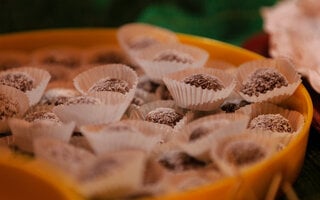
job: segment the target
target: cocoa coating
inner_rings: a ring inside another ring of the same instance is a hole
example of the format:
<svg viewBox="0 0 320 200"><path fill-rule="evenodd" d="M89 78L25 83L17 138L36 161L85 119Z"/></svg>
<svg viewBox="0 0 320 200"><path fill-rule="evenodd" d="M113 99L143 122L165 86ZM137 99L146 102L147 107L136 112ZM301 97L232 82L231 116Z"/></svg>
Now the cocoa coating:
<svg viewBox="0 0 320 200"><path fill-rule="evenodd" d="M32 90L33 87L34 89L34 81L32 77L25 73L21 72L11 72L13 73L8 73L0 76L0 84L9 86L20 90L24 92Z"/></svg>
<svg viewBox="0 0 320 200"><path fill-rule="evenodd" d="M291 133L293 130L292 126L290 124L289 120L279 114L262 114L264 115L260 115L251 120L248 126L248 128L253 129L258 129L266 131L281 132Z"/></svg>
<svg viewBox="0 0 320 200"><path fill-rule="evenodd" d="M197 87L201 87L203 89L213 90L215 91L222 90L224 87L221 81L217 78L213 76L206 74L196 74L189 76L184 79L183 82L190 85Z"/></svg>
<svg viewBox="0 0 320 200"><path fill-rule="evenodd" d="M276 88L280 88L284 86L288 86L288 82L286 78L284 76L274 69L268 68L264 68L262 69L256 70L249 78L247 82L242 86L241 92L249 96L254 96L258 97L260 93L261 94L264 94Z"/></svg>
<svg viewBox="0 0 320 200"><path fill-rule="evenodd" d="M104 78L95 83L89 90L89 92L98 92L107 91L118 92L124 94L128 92L129 90L129 84L125 80L121 80L116 78Z"/></svg>
<svg viewBox="0 0 320 200"><path fill-rule="evenodd" d="M183 115L175 111L175 110L171 108L167 108L159 107L161 108L157 108L151 111L146 115L145 120L148 121L155 123L164 124L173 127L183 118Z"/></svg>
<svg viewBox="0 0 320 200"><path fill-rule="evenodd" d="M2 120L8 117L12 117L17 115L19 111L18 103L13 101L10 99L4 94L0 94L0 120Z"/></svg>

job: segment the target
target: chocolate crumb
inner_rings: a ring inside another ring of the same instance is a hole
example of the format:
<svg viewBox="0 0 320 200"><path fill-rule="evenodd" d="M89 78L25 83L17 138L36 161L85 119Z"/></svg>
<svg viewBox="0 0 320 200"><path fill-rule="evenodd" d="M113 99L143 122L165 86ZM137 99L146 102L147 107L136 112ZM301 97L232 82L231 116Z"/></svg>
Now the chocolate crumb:
<svg viewBox="0 0 320 200"><path fill-rule="evenodd" d="M185 78L183 81L185 83L196 87L200 87L203 89L213 90L215 91L222 90L224 87L221 81L217 78L213 76L206 74L195 74Z"/></svg>
<svg viewBox="0 0 320 200"><path fill-rule="evenodd" d="M87 96L77 96L75 97L71 97L63 104L66 105L70 105L81 104L85 104L96 105L101 104L101 101L98 99L93 97Z"/></svg>
<svg viewBox="0 0 320 200"><path fill-rule="evenodd" d="M145 120L148 121L155 123L164 124L173 127L183 118L183 115L177 112L173 109L171 108L166 108L160 107L151 111L146 115Z"/></svg>
<svg viewBox="0 0 320 200"><path fill-rule="evenodd" d="M293 131L293 129L288 119L279 114L264 114L256 117L250 121L248 128L253 129L258 129L266 131L281 132L292 133Z"/></svg>
<svg viewBox="0 0 320 200"><path fill-rule="evenodd" d="M18 102L15 102L10 99L5 95L4 94L0 94L0 120L2 120L8 117L12 117L17 115L19 111Z"/></svg>
<svg viewBox="0 0 320 200"><path fill-rule="evenodd" d="M98 92L107 91L118 92L124 94L128 92L129 90L129 85L126 81L115 78L109 78L109 77L100 80L93 85L88 91L91 92Z"/></svg>
<svg viewBox="0 0 320 200"><path fill-rule="evenodd" d="M274 69L270 68L264 68L262 69L256 70L249 78L248 80L243 86L241 90L242 93L247 95L249 96L253 96L253 95L257 97L260 95L258 94L264 94L276 88L279 88L284 86L288 86L288 82L284 76Z"/></svg>
<svg viewBox="0 0 320 200"><path fill-rule="evenodd" d="M25 116L24 119L29 122L35 122L44 121L48 121L56 123L62 123L58 117L57 115L52 112L44 111L35 111L37 112L30 113Z"/></svg>
<svg viewBox="0 0 320 200"><path fill-rule="evenodd" d="M167 50L162 52L153 59L153 61L157 62L166 61L171 62L175 62L185 64L191 64L195 61L193 59L190 55L183 53L179 52L175 50Z"/></svg>
<svg viewBox="0 0 320 200"><path fill-rule="evenodd" d="M32 90L32 89L34 86L34 80L32 77L25 73L21 72L11 72L13 73L8 73L0 76L0 84L5 85L12 87L13 87L24 92Z"/></svg>

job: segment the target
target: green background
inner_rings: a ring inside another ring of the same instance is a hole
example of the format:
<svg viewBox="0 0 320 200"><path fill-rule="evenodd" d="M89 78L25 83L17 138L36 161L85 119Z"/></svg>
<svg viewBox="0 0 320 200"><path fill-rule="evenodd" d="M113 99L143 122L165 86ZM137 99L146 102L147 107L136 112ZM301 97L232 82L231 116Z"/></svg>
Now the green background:
<svg viewBox="0 0 320 200"><path fill-rule="evenodd" d="M174 31L208 37L224 41L235 44L240 44L249 36L261 30L262 22L260 15L260 7L265 6L273 5L276 0L135 0L62 0L53 0L49 1L43 0L0 0L0 33L14 32L18 31L39 29L73 27L117 27L125 23L137 21L146 22L168 28Z"/></svg>

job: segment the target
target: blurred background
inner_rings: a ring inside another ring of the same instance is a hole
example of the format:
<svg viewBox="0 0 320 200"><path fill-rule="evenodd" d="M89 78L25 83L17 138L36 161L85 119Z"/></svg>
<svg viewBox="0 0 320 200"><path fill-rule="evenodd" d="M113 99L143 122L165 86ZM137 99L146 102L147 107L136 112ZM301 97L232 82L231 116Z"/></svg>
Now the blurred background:
<svg viewBox="0 0 320 200"><path fill-rule="evenodd" d="M177 32L192 34L216 39L237 45L241 44L249 37L262 30L262 21L260 13L260 8L264 6L270 6L275 4L276 0L174 0L81 0L77 1L71 0L52 0L48 1L42 0L0 0L0 33L7 33L24 31L29 30L54 28L77 27L117 27L125 23L132 22L145 22L171 29Z"/></svg>

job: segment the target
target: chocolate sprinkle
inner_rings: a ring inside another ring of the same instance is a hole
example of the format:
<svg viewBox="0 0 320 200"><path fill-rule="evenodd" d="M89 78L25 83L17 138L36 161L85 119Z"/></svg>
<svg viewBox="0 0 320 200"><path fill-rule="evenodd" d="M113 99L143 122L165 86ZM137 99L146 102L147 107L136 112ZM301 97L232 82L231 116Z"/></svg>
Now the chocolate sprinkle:
<svg viewBox="0 0 320 200"><path fill-rule="evenodd" d="M230 145L226 150L226 157L227 161L235 165L236 166L240 166L254 163L260 160L264 157L265 157L265 153L263 149L257 144L251 141L244 141L242 142L238 141L240 142L235 142Z"/></svg>
<svg viewBox="0 0 320 200"><path fill-rule="evenodd" d="M264 114L256 117L250 121L248 128L253 129L258 129L266 131L280 132L284 132L289 133L293 132L293 129L290 124L288 119L279 114Z"/></svg>
<svg viewBox="0 0 320 200"><path fill-rule="evenodd" d="M224 87L221 81L217 78L213 76L206 74L195 74L190 76L189 76L184 79L183 82L190 85L197 87L201 87L203 89L207 89L216 91L221 90L224 88Z"/></svg>
<svg viewBox="0 0 320 200"><path fill-rule="evenodd" d="M49 98L51 99L46 98L42 99L40 103L43 105L51 105L56 106L66 103L70 97L62 96L57 96L59 97Z"/></svg>
<svg viewBox="0 0 320 200"><path fill-rule="evenodd" d="M178 121L179 122L183 117L183 115L179 113L177 113L174 109L170 108L166 108L160 107L151 111L146 115L145 120L148 121L155 123L163 124L168 125L172 127L174 127Z"/></svg>
<svg viewBox="0 0 320 200"><path fill-rule="evenodd" d="M0 84L9 86L20 90L24 92L32 90L32 89L34 86L34 79L27 74L22 72L11 72L13 73L8 73L0 76Z"/></svg>
<svg viewBox="0 0 320 200"><path fill-rule="evenodd" d="M67 100L68 101L63 104L66 105L70 105L83 104L96 105L101 104L101 101L98 99L93 97L87 96L79 96L75 97L71 97Z"/></svg>
<svg viewBox="0 0 320 200"><path fill-rule="evenodd" d="M3 94L0 94L0 120L2 120L8 117L12 117L17 115L19 111L18 103L13 101Z"/></svg>
<svg viewBox="0 0 320 200"><path fill-rule="evenodd" d="M126 81L115 78L109 78L109 77L100 80L93 85L88 91L91 92L98 92L107 91L118 92L124 94L128 92L129 90L129 85Z"/></svg>
<svg viewBox="0 0 320 200"><path fill-rule="evenodd" d="M167 50L162 52L153 59L153 61L157 62L166 61L171 62L175 62L185 64L192 64L194 61L192 57L190 55L173 50Z"/></svg>
<svg viewBox="0 0 320 200"><path fill-rule="evenodd" d="M260 94L264 94L276 88L280 88L284 86L288 86L288 82L285 77L276 70L271 68L264 68L262 69L256 70L249 78L247 82L242 86L241 92L249 96L253 96L254 94L257 98Z"/></svg>
<svg viewBox="0 0 320 200"><path fill-rule="evenodd" d="M24 119L29 122L35 122L44 121L48 121L56 123L61 123L61 122L57 115L56 116L53 112L43 111L35 111L37 112L30 113L25 116Z"/></svg>

